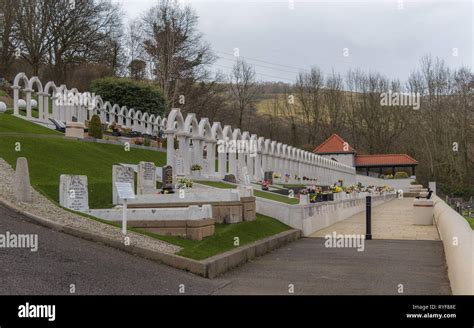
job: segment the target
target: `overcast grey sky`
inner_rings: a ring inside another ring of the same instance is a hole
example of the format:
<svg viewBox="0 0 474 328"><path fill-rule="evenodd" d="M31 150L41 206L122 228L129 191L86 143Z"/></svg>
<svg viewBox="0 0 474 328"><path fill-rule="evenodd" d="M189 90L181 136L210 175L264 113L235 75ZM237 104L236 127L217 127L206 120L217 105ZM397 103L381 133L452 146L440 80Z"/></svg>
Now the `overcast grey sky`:
<svg viewBox="0 0 474 328"><path fill-rule="evenodd" d="M235 48L254 65L260 80L292 82L299 70L319 66L326 74L334 70L343 74L351 68L358 68L380 72L392 78L406 79L411 71L417 67L421 56L429 54L443 58L450 67L455 68L463 65L472 68L474 58L473 53L474 6L471 0L445 1L374 0L368 1L316 1L281 0L277 1L220 0L216 1L204 0L180 1L190 3L199 17L199 29L217 54L222 57L216 63L214 70L229 71L235 59L233 53ZM128 19L138 17L157 2L156 0L113 0L120 3Z"/></svg>

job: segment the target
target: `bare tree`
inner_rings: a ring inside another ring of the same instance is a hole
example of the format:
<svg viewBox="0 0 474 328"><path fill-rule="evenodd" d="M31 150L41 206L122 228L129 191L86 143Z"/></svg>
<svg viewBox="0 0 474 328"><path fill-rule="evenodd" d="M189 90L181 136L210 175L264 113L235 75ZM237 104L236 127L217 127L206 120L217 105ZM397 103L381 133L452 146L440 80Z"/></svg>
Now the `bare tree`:
<svg viewBox="0 0 474 328"><path fill-rule="evenodd" d="M243 121L245 113L253 103L257 94L258 90L256 82L256 74L254 68L244 60L239 58L235 64L234 64L232 72L230 76L230 89L234 103L235 108L238 114L238 126L241 130L243 127Z"/></svg>
<svg viewBox="0 0 474 328"><path fill-rule="evenodd" d="M190 6L181 6L177 1L163 0L156 6L149 10L143 19L143 24L145 31L144 49L153 61L154 65L154 74L170 105L175 106L179 101L178 97L182 82L199 80L208 73L204 67L214 61L215 57L207 43L202 40L202 35L196 30L198 18Z"/></svg>
<svg viewBox="0 0 474 328"><path fill-rule="evenodd" d="M137 79L144 79L146 72L145 50L143 46L144 41L144 37L143 30L141 27L141 22L138 20L132 20L127 27L126 36L126 42L128 50L128 63L129 73L132 78Z"/></svg>
<svg viewBox="0 0 474 328"><path fill-rule="evenodd" d="M54 40L55 34L50 31L52 20L52 15L59 1L55 0L47 1L25 0L19 0L19 6L16 19L17 29L17 37L21 42L22 57L31 65L34 75L38 75L40 66L46 58L52 46Z"/></svg>
<svg viewBox="0 0 474 328"><path fill-rule="evenodd" d="M15 58L16 52L18 45L18 41L15 37L16 19L18 4L17 0L0 0L0 71L1 76L9 78L10 76L11 66Z"/></svg>
<svg viewBox="0 0 474 328"><path fill-rule="evenodd" d="M325 116L327 123L327 128L326 137L333 133L340 132L346 124L346 109L345 105L346 101L345 96L344 86L342 77L340 75L333 72L331 76L326 79L324 94L324 99L326 110Z"/></svg>
<svg viewBox="0 0 474 328"><path fill-rule="evenodd" d="M302 114L304 122L306 126L308 138L307 143L310 144L317 142L315 135L315 132L320 130L323 116L323 101L322 90L324 86L324 77L322 71L318 68L314 67L308 72L303 72L298 75L295 87L296 95Z"/></svg>

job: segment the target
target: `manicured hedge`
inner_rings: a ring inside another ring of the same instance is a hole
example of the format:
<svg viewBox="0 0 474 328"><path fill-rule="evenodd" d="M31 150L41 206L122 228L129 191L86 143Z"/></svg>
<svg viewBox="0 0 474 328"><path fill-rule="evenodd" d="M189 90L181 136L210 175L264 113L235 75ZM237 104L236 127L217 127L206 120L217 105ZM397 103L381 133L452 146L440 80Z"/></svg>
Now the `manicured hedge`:
<svg viewBox="0 0 474 328"><path fill-rule="evenodd" d="M88 135L94 138L98 139L102 139L103 135L102 127L100 117L97 115L93 115L90 122L89 121L88 131Z"/></svg>
<svg viewBox="0 0 474 328"><path fill-rule="evenodd" d="M165 112L166 106L166 101L160 89L152 84L140 81L124 78L107 77L107 78L96 79L91 84L91 91L101 96L104 102L109 101L112 105L117 103L121 107L123 106L151 114L157 114L161 115Z"/></svg>
<svg viewBox="0 0 474 328"><path fill-rule="evenodd" d="M407 173L403 171L398 171L400 172L396 172L394 176L394 179L404 179L409 178L408 174Z"/></svg>

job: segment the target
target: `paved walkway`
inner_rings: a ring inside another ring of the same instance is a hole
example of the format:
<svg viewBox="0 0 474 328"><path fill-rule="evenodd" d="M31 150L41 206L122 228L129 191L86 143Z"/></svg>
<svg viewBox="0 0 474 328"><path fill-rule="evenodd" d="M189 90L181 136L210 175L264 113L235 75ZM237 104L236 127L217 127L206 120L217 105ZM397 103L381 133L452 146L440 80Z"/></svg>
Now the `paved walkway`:
<svg viewBox="0 0 474 328"><path fill-rule="evenodd" d="M289 294L289 286L293 285L295 294L404 294L450 294L442 244L438 241L374 240L366 242L364 252L359 252L353 248L325 248L324 238L304 238L244 265L214 280L210 280L114 249L98 243L91 242L45 228L0 205L0 233L38 234L38 252L32 252L28 249L0 248L0 294L69 294L71 284L75 285L77 295L90 294L179 294L180 284L185 285L185 294Z"/></svg>
<svg viewBox="0 0 474 328"><path fill-rule="evenodd" d="M216 280L228 283L214 292L214 294L250 294L254 295L269 294L289 295L289 284L294 286L294 295L447 295L451 293L444 256L443 244L438 241L378 240L365 241L365 251L359 252L353 248L326 248L324 238L303 238L225 274Z"/></svg>
<svg viewBox="0 0 474 328"><path fill-rule="evenodd" d="M436 225L428 226L421 226L412 224L413 220L413 198L403 198L394 200L376 207L372 209L372 235L373 239L419 240L440 240ZM311 235L311 237L323 237L334 232L338 234L365 234L366 225L365 218L365 211L316 232Z"/></svg>

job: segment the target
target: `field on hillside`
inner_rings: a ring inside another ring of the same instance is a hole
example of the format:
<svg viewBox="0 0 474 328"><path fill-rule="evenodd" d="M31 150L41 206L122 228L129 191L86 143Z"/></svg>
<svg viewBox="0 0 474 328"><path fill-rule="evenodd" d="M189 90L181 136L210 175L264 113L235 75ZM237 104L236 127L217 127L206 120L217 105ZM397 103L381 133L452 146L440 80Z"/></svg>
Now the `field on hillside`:
<svg viewBox="0 0 474 328"><path fill-rule="evenodd" d="M24 157L28 159L31 183L39 191L55 202L59 202L59 178L61 174L79 174L88 176L89 190L89 203L91 208L103 208L112 206L112 164L121 163L137 164L141 161L153 161L158 167L166 164L166 154L155 151L131 148L130 151L125 151L123 147L115 145L94 143L62 139L59 133L12 116L0 113L0 158L5 159L14 169L17 157ZM14 136L1 134L15 132L25 133L25 135ZM58 134L59 138L53 137Z"/></svg>

